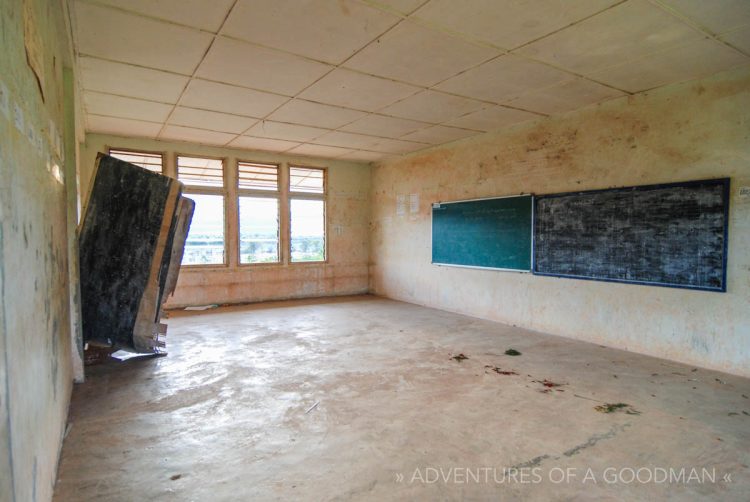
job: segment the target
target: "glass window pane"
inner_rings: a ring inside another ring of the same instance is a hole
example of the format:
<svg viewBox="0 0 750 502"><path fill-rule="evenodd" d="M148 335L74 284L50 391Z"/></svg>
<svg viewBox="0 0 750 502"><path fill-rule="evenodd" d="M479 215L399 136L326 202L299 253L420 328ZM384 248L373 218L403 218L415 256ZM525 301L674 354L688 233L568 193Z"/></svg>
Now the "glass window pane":
<svg viewBox="0 0 750 502"><path fill-rule="evenodd" d="M242 162L238 162L238 184L239 188L244 189L265 190L274 191L278 191L278 165L264 164Z"/></svg>
<svg viewBox="0 0 750 502"><path fill-rule="evenodd" d="M151 153L127 151L123 150L110 149L109 154L113 157L139 166L156 173L162 174L163 170L163 158L161 154L155 154Z"/></svg>
<svg viewBox="0 0 750 502"><path fill-rule="evenodd" d="M278 199L272 198L246 197L239 197L240 256L240 263L270 263L279 261L279 206Z"/></svg>
<svg viewBox="0 0 750 502"><path fill-rule="evenodd" d="M292 199L290 204L291 214L291 258L293 262L320 261L325 261L325 202L320 200L306 200Z"/></svg>
<svg viewBox="0 0 750 502"><path fill-rule="evenodd" d="M289 170L290 180L290 191L294 192L313 193L324 193L324 169L293 167L290 166Z"/></svg>
<svg viewBox="0 0 750 502"><path fill-rule="evenodd" d="M224 264L224 197L219 195L183 194L187 197L195 201L195 208L192 221L186 241L182 265Z"/></svg>
<svg viewBox="0 0 750 502"><path fill-rule="evenodd" d="M211 187L224 187L223 172L223 161L218 159L212 159L181 156L177 156L177 169L178 179L186 185L192 186Z"/></svg>

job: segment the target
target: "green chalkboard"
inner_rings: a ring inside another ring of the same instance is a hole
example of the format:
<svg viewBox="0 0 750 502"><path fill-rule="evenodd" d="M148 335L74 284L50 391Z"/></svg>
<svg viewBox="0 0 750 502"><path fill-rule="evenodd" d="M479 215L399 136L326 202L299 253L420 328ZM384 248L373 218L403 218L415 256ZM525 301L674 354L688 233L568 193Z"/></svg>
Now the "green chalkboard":
<svg viewBox="0 0 750 502"><path fill-rule="evenodd" d="M526 271L531 270L532 228L532 196L515 196L509 197L453 202L434 203L432 209L432 263L437 264Z"/></svg>

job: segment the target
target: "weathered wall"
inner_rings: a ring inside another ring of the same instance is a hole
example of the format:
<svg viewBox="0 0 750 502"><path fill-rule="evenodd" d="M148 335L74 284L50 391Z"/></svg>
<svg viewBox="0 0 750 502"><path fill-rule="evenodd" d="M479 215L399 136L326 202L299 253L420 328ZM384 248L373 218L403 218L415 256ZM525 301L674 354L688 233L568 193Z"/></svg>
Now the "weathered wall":
<svg viewBox="0 0 750 502"><path fill-rule="evenodd" d="M39 501L51 499L72 384L66 216L66 184L76 180L63 178L63 164L57 152L62 145L59 136L64 130L63 65L71 62L61 2L38 0L6 0L0 3L1 42L0 79L9 94L7 113L2 100L0 108L0 270L2 323L0 377L0 421L0 500ZM35 20L34 26L44 77L44 100L27 60L24 44L24 5ZM24 124L16 127L16 107Z"/></svg>
<svg viewBox="0 0 750 502"><path fill-rule="evenodd" d="M373 169L371 254L373 262L372 287L375 292L389 297L679 361L750 376L750 200L738 197L740 186L750 186L750 71L746 68L705 79L671 86L646 94L615 100L556 118L542 120L500 133L491 133L384 164ZM522 192L547 193L731 176L728 288L727 294L534 276L529 274L438 267L430 264L430 202L516 194ZM396 195L419 193L422 201L417 215L396 215Z"/></svg>
<svg viewBox="0 0 750 502"><path fill-rule="evenodd" d="M228 227L227 240L228 244L227 265L212 267L182 267L175 293L168 303L169 307L215 303L255 302L269 300L364 293L368 291L370 166L364 164L342 161L314 159L261 152L254 152L184 143L89 134L81 152L81 194L88 195L95 158L98 152L107 152L110 147L165 152L165 173L174 175L175 154L218 157L224 158L226 165L235 166L237 159L261 162L285 163L289 162L309 166L328 167L327 231L328 247L328 259L327 263L251 265L238 265L236 255L230 251L236 246L236 206L230 196L227 200ZM235 178L229 178L226 184L231 185Z"/></svg>

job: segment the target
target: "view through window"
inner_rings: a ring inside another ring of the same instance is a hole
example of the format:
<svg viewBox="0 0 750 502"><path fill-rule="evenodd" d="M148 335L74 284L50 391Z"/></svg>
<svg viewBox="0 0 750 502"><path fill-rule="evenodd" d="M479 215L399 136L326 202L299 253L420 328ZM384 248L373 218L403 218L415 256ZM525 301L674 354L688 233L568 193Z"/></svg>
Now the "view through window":
<svg viewBox="0 0 750 502"><path fill-rule="evenodd" d="M292 199L290 204L291 214L291 258L293 262L320 261L325 261L325 202L321 200Z"/></svg>
<svg viewBox="0 0 750 502"><path fill-rule="evenodd" d="M220 195L212 195L184 193L185 197L195 200L195 208L189 232L186 240L182 263L184 265L224 264L224 197Z"/></svg>
<svg viewBox="0 0 750 502"><path fill-rule="evenodd" d="M185 184L184 195L195 201L195 208L192 221L185 244L182 265L213 265L225 263L225 237L224 208L225 198L223 190L224 183L223 168L223 161L218 159L209 159L181 156L177 156L177 178Z"/></svg>
<svg viewBox="0 0 750 502"><path fill-rule="evenodd" d="M279 199L239 196L239 205L240 247L240 263L246 264L253 263L271 263L279 261Z"/></svg>
<svg viewBox="0 0 750 502"><path fill-rule="evenodd" d="M278 165L254 163L241 161L238 164L239 220L239 260L241 264L266 263L276 263L280 261L279 250L279 231L280 225L279 202Z"/></svg>
<svg viewBox="0 0 750 502"><path fill-rule="evenodd" d="M289 175L291 234L291 240L290 245L292 262L305 262L326 261L325 237L325 170L317 168L309 168L290 166Z"/></svg>

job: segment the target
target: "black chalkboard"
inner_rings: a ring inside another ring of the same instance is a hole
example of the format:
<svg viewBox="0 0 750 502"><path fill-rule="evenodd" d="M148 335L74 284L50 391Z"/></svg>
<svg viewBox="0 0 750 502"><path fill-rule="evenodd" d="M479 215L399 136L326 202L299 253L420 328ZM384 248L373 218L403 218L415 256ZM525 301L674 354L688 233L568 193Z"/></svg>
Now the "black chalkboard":
<svg viewBox="0 0 750 502"><path fill-rule="evenodd" d="M520 196L439 203L432 204L432 263L440 264L499 269L529 271L531 267L531 246L532 196Z"/></svg>
<svg viewBox="0 0 750 502"><path fill-rule="evenodd" d="M534 243L534 274L644 284L726 292L727 229L728 219L729 179L709 180L537 196L535 200Z"/></svg>

